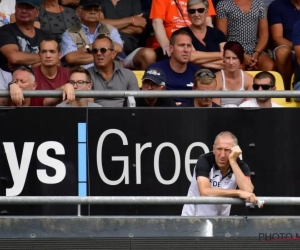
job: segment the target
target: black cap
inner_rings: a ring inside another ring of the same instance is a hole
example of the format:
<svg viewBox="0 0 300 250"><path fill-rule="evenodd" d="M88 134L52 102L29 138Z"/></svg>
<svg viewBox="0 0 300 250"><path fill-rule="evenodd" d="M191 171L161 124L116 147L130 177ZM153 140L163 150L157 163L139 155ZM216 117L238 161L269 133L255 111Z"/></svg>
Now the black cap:
<svg viewBox="0 0 300 250"><path fill-rule="evenodd" d="M16 4L22 3L26 3L36 8L38 8L40 6L41 2L41 0L16 0Z"/></svg>
<svg viewBox="0 0 300 250"><path fill-rule="evenodd" d="M101 6L101 1L99 0L80 0L79 5L80 6L84 7L93 6Z"/></svg>
<svg viewBox="0 0 300 250"><path fill-rule="evenodd" d="M143 74L142 81L143 81L147 79L150 80L159 85L164 85L165 87L166 81L166 76L164 72L159 68L152 67L148 67L145 71L144 76Z"/></svg>

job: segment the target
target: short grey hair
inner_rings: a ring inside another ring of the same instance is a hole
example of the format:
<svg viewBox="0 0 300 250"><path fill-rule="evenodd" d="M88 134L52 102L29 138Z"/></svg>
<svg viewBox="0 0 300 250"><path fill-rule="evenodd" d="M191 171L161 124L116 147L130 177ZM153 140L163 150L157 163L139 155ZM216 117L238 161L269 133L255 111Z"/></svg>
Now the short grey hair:
<svg viewBox="0 0 300 250"><path fill-rule="evenodd" d="M210 8L209 7L209 4L207 0L188 0L187 5L188 8L192 6L193 5L201 3L203 3L206 9Z"/></svg>
<svg viewBox="0 0 300 250"><path fill-rule="evenodd" d="M235 147L237 144L238 146L238 141L235 135L232 133L228 131L224 131L220 133L215 137L214 146L216 143L217 139L219 139L221 137L228 137L232 139L233 139Z"/></svg>
<svg viewBox="0 0 300 250"><path fill-rule="evenodd" d="M35 83L35 76L31 67L29 66L20 66L16 68L13 72L13 74L17 71L25 71L29 73L30 75L30 79L32 83Z"/></svg>

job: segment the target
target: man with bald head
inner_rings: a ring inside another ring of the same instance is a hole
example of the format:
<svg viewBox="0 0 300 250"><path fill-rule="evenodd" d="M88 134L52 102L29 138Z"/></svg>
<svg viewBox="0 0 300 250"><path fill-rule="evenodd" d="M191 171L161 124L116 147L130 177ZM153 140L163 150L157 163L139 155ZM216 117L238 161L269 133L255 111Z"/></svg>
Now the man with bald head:
<svg viewBox="0 0 300 250"><path fill-rule="evenodd" d="M217 135L213 147L213 151L200 156L196 165L193 176L188 192L188 196L201 196L238 197L256 205L257 199L254 193L253 194L254 187L250 179L250 170L247 164L238 158L242 152L238 144L237 138L231 132L225 131ZM182 216L228 216L230 213L231 205L225 204L187 204L183 206Z"/></svg>

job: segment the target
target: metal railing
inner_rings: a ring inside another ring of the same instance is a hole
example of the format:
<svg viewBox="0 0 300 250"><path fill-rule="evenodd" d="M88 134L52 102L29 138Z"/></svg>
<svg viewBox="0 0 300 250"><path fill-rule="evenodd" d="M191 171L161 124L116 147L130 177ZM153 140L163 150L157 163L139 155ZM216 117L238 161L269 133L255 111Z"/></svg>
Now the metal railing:
<svg viewBox="0 0 300 250"><path fill-rule="evenodd" d="M194 197L172 196L149 196L151 197L143 196L113 196L115 197L107 196L91 196L87 197L67 196L44 196L40 197L34 196L17 196L15 197L0 197L0 204L5 205L11 204L15 205L26 204L38 205L61 204L75 205L82 204L80 205L88 204L109 205L113 204L118 205L133 205L131 204L140 205L173 205L196 204L233 204L240 205L245 204L244 200L237 198L213 197ZM258 197L259 200L264 201L264 205L300 205L300 197Z"/></svg>
<svg viewBox="0 0 300 250"><path fill-rule="evenodd" d="M91 91L76 91L76 97L83 97L114 98L119 98L131 96L138 98L154 97L163 98L178 98L176 97L187 98L205 97L216 98L255 98L259 97L280 98L293 98L300 97L300 91L168 91L104 91L100 91L95 90ZM31 91L23 91L24 97L62 97L62 90L33 90ZM0 91L0 97L9 97L9 92L7 91Z"/></svg>

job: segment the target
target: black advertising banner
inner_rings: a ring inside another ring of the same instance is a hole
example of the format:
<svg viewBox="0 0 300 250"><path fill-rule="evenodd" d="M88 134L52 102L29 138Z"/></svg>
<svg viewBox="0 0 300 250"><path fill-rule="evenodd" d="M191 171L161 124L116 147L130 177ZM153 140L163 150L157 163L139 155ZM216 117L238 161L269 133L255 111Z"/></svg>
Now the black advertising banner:
<svg viewBox="0 0 300 250"><path fill-rule="evenodd" d="M199 156L205 152L212 150L213 142L216 135L222 131L231 131L238 137L239 144L243 151L242 157L248 164L253 172L252 180L255 186L255 193L259 196L300 196L298 177L300 173L299 165L299 159L297 151L300 139L297 131L300 125L298 109L281 109L249 110L229 108L225 109L175 109L131 109L89 110L88 136L90 185L90 196L185 196L188 190L191 173ZM121 206L91 206L91 215L180 215L182 206ZM257 214L299 214L299 207L284 206L280 207L276 206L257 211ZM232 214L243 214L245 210L240 205L232 208Z"/></svg>
<svg viewBox="0 0 300 250"><path fill-rule="evenodd" d="M0 171L0 191L2 196L78 196L78 124L86 123L86 109L40 108L13 108L11 109L2 109L0 112L1 149L0 162L1 166ZM0 213L12 215L16 214L35 215L70 214L77 214L77 206L20 206L0 206Z"/></svg>
<svg viewBox="0 0 300 250"><path fill-rule="evenodd" d="M222 131L230 131L236 135L243 153L242 158L250 165L256 196L300 196L300 173L298 152L300 139L298 131L300 124L300 110L296 108L260 109L247 110L234 108L198 109L188 108L184 109L110 108L9 108L0 110L0 196L7 196L168 196L187 196L192 171L199 156L212 150L215 136ZM160 205L153 206L113 205L82 206L82 215L180 215L182 206ZM49 206L0 206L0 215L77 215L77 206ZM254 212L258 215L299 215L299 206L268 206ZM245 210L242 206L233 206L231 214L244 214Z"/></svg>

